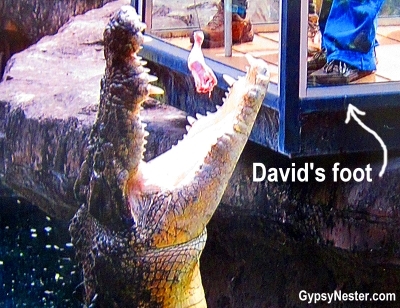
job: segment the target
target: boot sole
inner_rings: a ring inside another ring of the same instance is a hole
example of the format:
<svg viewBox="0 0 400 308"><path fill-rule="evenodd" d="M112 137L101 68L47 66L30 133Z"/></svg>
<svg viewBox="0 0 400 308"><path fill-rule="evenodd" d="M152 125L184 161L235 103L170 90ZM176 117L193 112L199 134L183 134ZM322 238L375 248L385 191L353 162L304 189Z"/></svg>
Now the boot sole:
<svg viewBox="0 0 400 308"><path fill-rule="evenodd" d="M312 75L310 76L309 81L314 84L325 85L344 85L357 80L374 73L373 71L359 71L356 73L352 74L349 76L336 76L324 77Z"/></svg>

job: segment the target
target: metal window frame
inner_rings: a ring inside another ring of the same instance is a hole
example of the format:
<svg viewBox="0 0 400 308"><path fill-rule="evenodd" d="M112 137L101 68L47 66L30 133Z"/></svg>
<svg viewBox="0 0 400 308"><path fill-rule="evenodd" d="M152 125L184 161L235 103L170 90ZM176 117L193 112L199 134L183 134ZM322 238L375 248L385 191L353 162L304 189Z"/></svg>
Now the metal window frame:
<svg viewBox="0 0 400 308"><path fill-rule="evenodd" d="M297 1L281 0L280 42L280 73L278 86L279 90L279 133L278 151L291 157L298 156L330 155L344 153L379 151L381 146L354 123L348 125L344 123L349 103L371 114L367 119L380 135L384 136L388 149L399 150L400 146L398 139L400 132L399 122L396 116L400 111L400 82L374 83L324 87L307 87L307 44L308 0Z"/></svg>
<svg viewBox="0 0 400 308"><path fill-rule="evenodd" d="M316 99L320 97L324 97L328 96L333 97L342 97L344 92L348 96L356 96L360 95L364 96L371 95L375 93L392 93L400 90L400 81L393 81L374 83L335 86L313 87L307 86L307 49L308 39L307 35L308 15L308 1L302 0L300 12L301 16L300 33L300 62L301 64L299 70L300 74L299 93L299 98L312 98ZM385 16L383 17L379 17L378 21L378 25L400 25L400 17L389 17Z"/></svg>
<svg viewBox="0 0 400 308"><path fill-rule="evenodd" d="M304 81L306 77L306 58L307 48L306 44L307 36L308 0L297 1L287 0L280 0L279 35L279 69L278 84L270 83L267 96L261 108L259 120L255 123L250 140L290 157L301 156L332 155L344 153L381 151L380 144L354 121L347 125L344 123L348 106L352 104L371 115L364 119L382 138L385 142L388 150L400 150L398 139L400 128L398 117L400 113L400 86L399 82L368 84L361 84L331 87L308 88ZM186 66L188 51L172 45L154 36L153 42L146 45L141 51L144 58L168 69L184 75L191 75ZM222 74L226 73L234 76L243 73L237 69L212 60L208 59L209 64L216 74L218 79L222 79ZM190 113L203 111L207 107L201 102L194 106L178 105L184 110ZM141 9L146 4L145 0L140 0L142 4ZM146 23L150 21L144 16ZM271 120L272 126L268 125Z"/></svg>

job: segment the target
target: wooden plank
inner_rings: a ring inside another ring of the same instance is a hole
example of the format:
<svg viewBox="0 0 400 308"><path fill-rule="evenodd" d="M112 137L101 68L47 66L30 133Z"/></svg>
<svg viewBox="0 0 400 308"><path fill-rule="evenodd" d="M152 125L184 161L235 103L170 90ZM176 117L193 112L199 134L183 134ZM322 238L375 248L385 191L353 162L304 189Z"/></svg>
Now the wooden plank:
<svg viewBox="0 0 400 308"><path fill-rule="evenodd" d="M255 34L253 42L239 44L233 45L233 52L232 57L225 57L223 48L203 49L205 57L209 58L229 66L237 68L244 71L248 61L244 59L244 53L249 53L256 57L261 58L270 64L271 76L271 81L277 84L279 71L278 64L279 56L278 52L279 48L279 32L264 32ZM378 61L376 73L360 79L353 83L364 83L382 82L395 81L400 81L400 61L397 61L400 50L400 26L379 26L377 30L377 39L380 45L376 47ZM169 43L187 50L191 49L191 44L188 37L179 37L175 38L166 39Z"/></svg>
<svg viewBox="0 0 400 308"><path fill-rule="evenodd" d="M388 38L395 40L400 42L400 26L379 26L377 30L377 34L381 35Z"/></svg>

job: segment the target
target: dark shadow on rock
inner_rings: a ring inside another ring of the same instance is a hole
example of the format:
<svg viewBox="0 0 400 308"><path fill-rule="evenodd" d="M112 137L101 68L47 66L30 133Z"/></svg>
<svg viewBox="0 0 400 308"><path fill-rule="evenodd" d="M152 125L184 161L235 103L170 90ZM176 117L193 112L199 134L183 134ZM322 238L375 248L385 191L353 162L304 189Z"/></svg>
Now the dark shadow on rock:
<svg viewBox="0 0 400 308"><path fill-rule="evenodd" d="M336 302L330 305L322 301L315 305L311 305L299 298L300 291L304 290L310 293L332 293L336 290L345 293L391 293L400 294L400 265L391 261L391 252L381 253L372 252L354 253L326 245L321 245L307 239L294 239L293 233L283 224L277 223L259 215L250 215L225 206L219 208L213 217L208 227L208 240L201 259L201 269L206 296L209 308L234 308L335 307L399 307L397 302L378 302L352 301Z"/></svg>

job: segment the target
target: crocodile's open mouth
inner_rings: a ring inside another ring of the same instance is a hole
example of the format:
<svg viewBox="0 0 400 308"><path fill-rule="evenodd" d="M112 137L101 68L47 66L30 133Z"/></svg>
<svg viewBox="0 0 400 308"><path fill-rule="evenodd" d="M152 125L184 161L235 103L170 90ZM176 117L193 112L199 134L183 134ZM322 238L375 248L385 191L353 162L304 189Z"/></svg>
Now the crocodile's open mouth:
<svg viewBox="0 0 400 308"><path fill-rule="evenodd" d="M244 118L247 112L254 112L253 108L257 108L257 104L252 101L257 101L265 96L265 91L269 82L269 73L267 65L264 61L253 58L249 53L246 57L249 63L246 76L242 76L236 79L227 75L223 76L225 80L230 86L222 105L217 107L217 111L212 113L208 111L206 115L197 114L195 118L188 116L189 125L187 127L188 132L178 144L168 151L145 164L143 171L146 184L152 187L156 186L165 189L171 189L180 185L191 182L197 170L199 170L212 146L216 144L219 138L230 138L235 135L246 133L247 129L242 127ZM238 118L237 112L238 108L243 108L244 113Z"/></svg>
<svg viewBox="0 0 400 308"><path fill-rule="evenodd" d="M206 240L206 226L220 202L226 187L249 136L258 112L266 94L269 81L269 73L265 62L248 55L249 66L246 75L236 79L224 76L231 87L216 112L194 118L188 117L188 132L180 142L170 150L146 163L142 160L145 147L145 127L140 118L141 103L150 95L163 93L161 89L150 84L157 79L144 67L145 63L137 54L145 38L142 32L145 27L132 7L123 7L111 20L104 33L106 68L101 87L99 110L91 132L87 153L75 185L75 194L82 205L69 226L78 259L83 268L87 304L102 307L206 307L205 297L200 278L199 259Z"/></svg>

